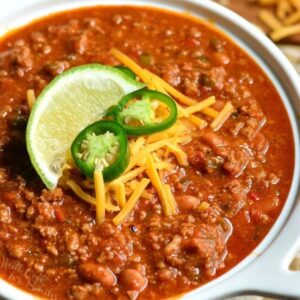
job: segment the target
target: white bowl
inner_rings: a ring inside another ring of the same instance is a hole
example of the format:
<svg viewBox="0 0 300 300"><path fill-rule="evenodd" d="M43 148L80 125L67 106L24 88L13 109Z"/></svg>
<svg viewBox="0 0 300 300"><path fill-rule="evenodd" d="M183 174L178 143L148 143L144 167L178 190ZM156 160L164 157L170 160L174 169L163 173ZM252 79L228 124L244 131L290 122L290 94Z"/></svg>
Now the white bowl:
<svg viewBox="0 0 300 300"><path fill-rule="evenodd" d="M295 70L277 47L256 28L245 20L227 9L207 0L203 1L189 0L161 0L157 2L149 0L140 0L114 1L104 0L100 2L95 0L76 1L72 0L11 0L0 3L0 35L12 29L27 23L36 18L48 15L54 12L85 6L100 5L124 5L128 4L142 6L146 5L162 7L176 11L189 12L196 16L216 21L219 28L225 32L257 62L267 74L280 94L291 120L295 144L295 165L293 181L287 201L278 219L268 234L260 244L251 254L235 267L220 277L182 297L186 299L224 299L225 297L252 293L276 296L281 298L300 299L300 273L289 271L288 267L293 257L300 246L300 215L299 176L300 170L299 157L300 153L299 142L299 126L296 115L300 115L300 80ZM19 300L37 299L5 282L0 280L0 294L7 299Z"/></svg>

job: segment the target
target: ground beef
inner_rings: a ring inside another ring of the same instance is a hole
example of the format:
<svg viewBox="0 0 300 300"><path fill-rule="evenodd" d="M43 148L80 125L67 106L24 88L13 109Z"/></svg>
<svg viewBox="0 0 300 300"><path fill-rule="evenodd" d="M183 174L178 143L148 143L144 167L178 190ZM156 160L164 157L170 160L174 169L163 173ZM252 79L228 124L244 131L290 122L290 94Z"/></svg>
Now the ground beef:
<svg viewBox="0 0 300 300"><path fill-rule="evenodd" d="M85 284L83 285L74 285L71 289L71 298L77 300L85 300L98 295L98 297L102 295L103 290L100 284Z"/></svg>
<svg viewBox="0 0 300 300"><path fill-rule="evenodd" d="M51 240L55 239L58 233L57 229L53 226L39 225L34 225L33 227L41 236L42 237Z"/></svg>
<svg viewBox="0 0 300 300"><path fill-rule="evenodd" d="M46 74L46 75L55 76L62 73L64 71L70 67L70 65L68 61L53 61L55 62L50 62L44 65L42 72Z"/></svg>
<svg viewBox="0 0 300 300"><path fill-rule="evenodd" d="M5 205L6 204L0 204L0 223L3 223L7 224L11 222L12 220L11 216L11 212L10 207Z"/></svg>
<svg viewBox="0 0 300 300"><path fill-rule="evenodd" d="M41 194L40 198L43 201L51 202L60 201L62 200L64 195L62 190L61 188L57 188L53 190L48 190L44 189L42 192L42 196Z"/></svg>
<svg viewBox="0 0 300 300"><path fill-rule="evenodd" d="M248 165L252 157L252 153L249 147L245 144L246 145L238 145L240 146L233 148L235 149L225 148L221 148L217 151L220 156L224 158L224 163L223 167L225 171L226 171L231 175L235 176L236 177L241 176L244 171Z"/></svg>
<svg viewBox="0 0 300 300"><path fill-rule="evenodd" d="M16 66L27 69L31 69L33 66L33 62L31 50L28 46L24 45L23 42L20 41L20 42L17 48L13 51L11 53L12 58L11 59L14 63Z"/></svg>
<svg viewBox="0 0 300 300"><path fill-rule="evenodd" d="M25 254L27 253L29 249L28 248L26 245L13 242L11 242L11 243L7 245L7 250L9 255L13 258L19 259L23 259Z"/></svg>
<svg viewBox="0 0 300 300"><path fill-rule="evenodd" d="M78 249L80 245L79 242L79 236L76 232L69 230L67 230L64 234L65 238L66 248L68 252L72 253Z"/></svg>

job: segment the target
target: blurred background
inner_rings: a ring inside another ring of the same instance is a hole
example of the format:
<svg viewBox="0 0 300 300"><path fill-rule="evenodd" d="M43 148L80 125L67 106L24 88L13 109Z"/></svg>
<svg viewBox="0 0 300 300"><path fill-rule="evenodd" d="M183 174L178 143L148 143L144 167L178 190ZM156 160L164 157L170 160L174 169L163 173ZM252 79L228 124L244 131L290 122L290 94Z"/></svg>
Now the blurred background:
<svg viewBox="0 0 300 300"><path fill-rule="evenodd" d="M300 0L214 0L217 2L227 7L244 17L257 26L276 43L281 50L282 50L292 63L300 75Z"/></svg>

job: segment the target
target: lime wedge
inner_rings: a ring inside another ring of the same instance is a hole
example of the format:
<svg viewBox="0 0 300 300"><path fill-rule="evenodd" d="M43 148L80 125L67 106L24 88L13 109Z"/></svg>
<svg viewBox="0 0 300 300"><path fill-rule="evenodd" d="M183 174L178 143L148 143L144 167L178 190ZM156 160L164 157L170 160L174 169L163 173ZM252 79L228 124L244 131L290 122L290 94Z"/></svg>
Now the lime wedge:
<svg viewBox="0 0 300 300"><path fill-rule="evenodd" d="M26 142L27 148L32 164L48 189L52 189L56 187L59 178L62 172L62 167L65 162L67 152L78 133L88 125L101 118L107 109L111 106L117 104L120 99L125 95L139 89L143 88L144 84L137 82L123 72L115 68L98 64L90 64L72 68L56 77L42 92L37 99L31 112L27 126L26 133Z"/></svg>

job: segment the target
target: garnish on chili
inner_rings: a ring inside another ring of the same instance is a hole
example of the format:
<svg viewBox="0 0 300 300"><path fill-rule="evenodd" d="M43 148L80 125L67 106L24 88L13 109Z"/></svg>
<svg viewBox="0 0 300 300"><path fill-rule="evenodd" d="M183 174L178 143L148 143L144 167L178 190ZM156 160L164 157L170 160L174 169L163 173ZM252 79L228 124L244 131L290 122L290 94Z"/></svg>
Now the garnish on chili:
<svg viewBox="0 0 300 300"><path fill-rule="evenodd" d="M120 65L119 66L115 66L115 68L116 68L124 73L128 76L132 78L132 79L136 79L136 75L135 74L132 70L127 67Z"/></svg>
<svg viewBox="0 0 300 300"><path fill-rule="evenodd" d="M176 122L177 116L177 108L173 99L168 96L157 91L146 89L142 89L125 96L121 99L118 105L118 109L114 111L116 120L125 130L128 135L134 136L147 135L165 130L172 126ZM156 113L156 109L163 105L168 113L167 117L163 118L163 120L158 122L155 118Z"/></svg>
<svg viewBox="0 0 300 300"><path fill-rule="evenodd" d="M95 169L102 170L104 181L110 181L120 176L127 167L129 160L129 154L127 137L126 133L120 125L112 121L97 121L81 131L75 139L71 147L71 151L73 159L76 165L86 177L93 178Z"/></svg>

